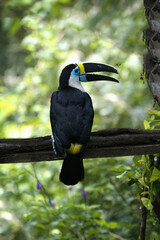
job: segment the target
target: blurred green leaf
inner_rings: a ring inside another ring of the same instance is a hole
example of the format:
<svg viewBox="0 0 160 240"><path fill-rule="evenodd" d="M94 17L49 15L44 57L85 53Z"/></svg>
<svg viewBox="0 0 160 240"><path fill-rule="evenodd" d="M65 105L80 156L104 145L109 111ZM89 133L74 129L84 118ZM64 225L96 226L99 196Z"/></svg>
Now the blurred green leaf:
<svg viewBox="0 0 160 240"><path fill-rule="evenodd" d="M160 182L160 171L155 167L154 166L150 180L151 183L156 181L159 180Z"/></svg>
<svg viewBox="0 0 160 240"><path fill-rule="evenodd" d="M119 227L118 223L116 222L109 222L111 223L107 223L107 227L111 229L115 229Z"/></svg>
<svg viewBox="0 0 160 240"><path fill-rule="evenodd" d="M153 209L153 207L150 200L148 198L142 197L141 199L144 206L149 210Z"/></svg>
<svg viewBox="0 0 160 240"><path fill-rule="evenodd" d="M148 130L150 129L150 125L148 121L146 120L144 120L144 127L147 131Z"/></svg>

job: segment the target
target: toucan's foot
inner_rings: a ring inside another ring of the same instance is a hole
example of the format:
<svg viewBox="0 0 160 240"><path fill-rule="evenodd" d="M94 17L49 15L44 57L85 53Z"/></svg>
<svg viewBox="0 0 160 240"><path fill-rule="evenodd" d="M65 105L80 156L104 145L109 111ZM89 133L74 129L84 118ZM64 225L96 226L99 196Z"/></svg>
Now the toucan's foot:
<svg viewBox="0 0 160 240"><path fill-rule="evenodd" d="M55 145L55 140L53 135L51 135L52 144L53 150L55 155L57 155L57 153Z"/></svg>

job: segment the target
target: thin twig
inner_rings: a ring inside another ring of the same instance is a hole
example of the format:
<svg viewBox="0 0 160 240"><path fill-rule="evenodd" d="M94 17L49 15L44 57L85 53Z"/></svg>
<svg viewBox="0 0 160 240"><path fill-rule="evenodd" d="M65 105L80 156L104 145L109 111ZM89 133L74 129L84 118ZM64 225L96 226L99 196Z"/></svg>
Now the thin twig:
<svg viewBox="0 0 160 240"><path fill-rule="evenodd" d="M110 235L117 239L122 240L126 240L126 239L112 232L109 232Z"/></svg>

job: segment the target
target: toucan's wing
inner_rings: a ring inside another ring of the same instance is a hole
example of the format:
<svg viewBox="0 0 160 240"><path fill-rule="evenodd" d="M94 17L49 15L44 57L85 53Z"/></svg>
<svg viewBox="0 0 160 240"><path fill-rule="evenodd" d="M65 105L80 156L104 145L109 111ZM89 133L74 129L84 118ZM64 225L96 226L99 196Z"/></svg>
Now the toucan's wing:
<svg viewBox="0 0 160 240"><path fill-rule="evenodd" d="M58 138L62 146L66 149L70 147L71 143L78 143L86 145L89 140L92 125L93 119L93 109L91 100L88 94L73 88L69 88L68 90L64 91L57 91L52 94L51 99L50 118L52 129L53 134Z"/></svg>
<svg viewBox="0 0 160 240"><path fill-rule="evenodd" d="M65 113L64 112L63 106L59 103L58 98L59 91L54 91L51 96L50 111L50 120L53 136L54 134L54 139L56 143L56 147L57 147L59 152L63 155L64 153L64 145L67 149L70 145L70 143L67 139L63 130L63 121ZM61 140L62 138L63 140L63 141Z"/></svg>
<svg viewBox="0 0 160 240"><path fill-rule="evenodd" d="M82 114L83 123L81 128L80 141L83 143L88 143L90 136L92 126L93 122L94 113L92 103L90 96L86 93L84 93L85 97L84 96L85 102L82 112L83 116Z"/></svg>

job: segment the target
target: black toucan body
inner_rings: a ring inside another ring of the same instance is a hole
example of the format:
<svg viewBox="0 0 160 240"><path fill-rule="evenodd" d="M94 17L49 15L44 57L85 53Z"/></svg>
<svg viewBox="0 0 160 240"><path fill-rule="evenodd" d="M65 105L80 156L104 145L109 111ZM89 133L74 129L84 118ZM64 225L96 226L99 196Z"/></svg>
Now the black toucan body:
<svg viewBox="0 0 160 240"><path fill-rule="evenodd" d="M79 63L77 64L71 64L66 66L62 71L60 76L59 87L57 91L53 92L51 97L50 118L53 135L52 136L53 149L55 154L57 154L57 152L62 155L64 159L60 175L60 179L64 184L69 185L75 185L84 178L83 156L88 144L91 132L94 114L92 103L90 96L86 93L81 84L80 81L84 82L93 81L104 80L118 82L118 80L108 76L93 74L87 74L93 72L109 72L118 73L116 69L110 66L104 64L90 63Z"/></svg>

